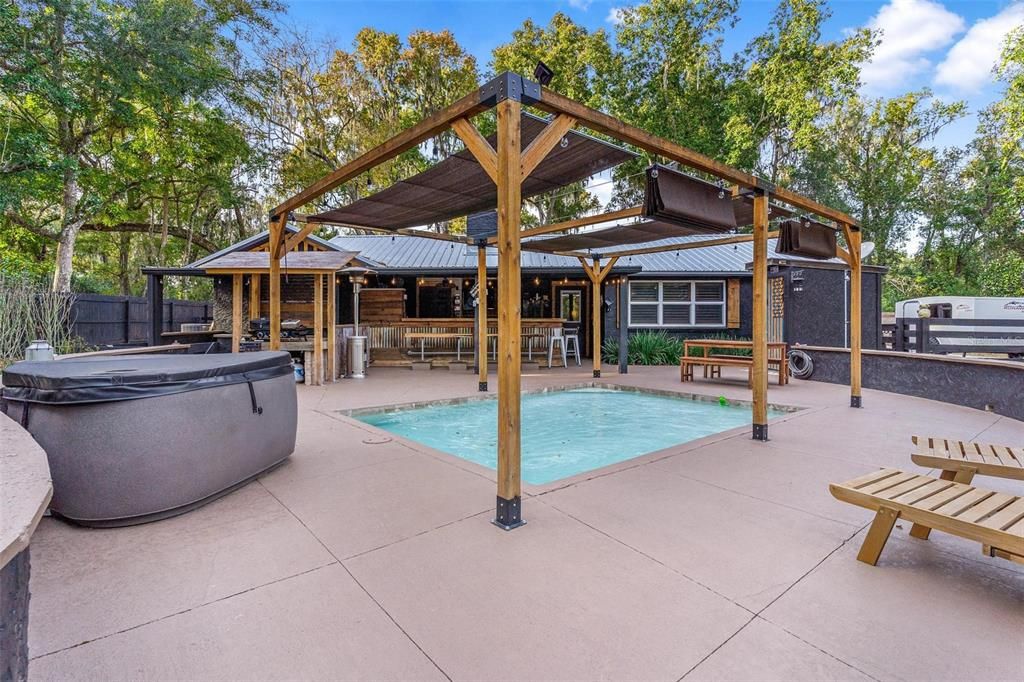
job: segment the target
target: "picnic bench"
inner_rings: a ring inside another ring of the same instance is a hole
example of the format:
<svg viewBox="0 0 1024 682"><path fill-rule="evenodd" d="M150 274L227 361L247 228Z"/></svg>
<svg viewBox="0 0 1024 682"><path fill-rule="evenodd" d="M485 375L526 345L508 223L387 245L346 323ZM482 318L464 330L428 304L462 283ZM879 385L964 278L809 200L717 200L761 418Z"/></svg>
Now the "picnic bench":
<svg viewBox="0 0 1024 682"><path fill-rule="evenodd" d="M752 386L753 359L751 355L737 355L714 353L715 350L753 350L753 342L733 339L688 339L683 342L684 350L680 360L680 382L694 381L693 367L702 365L704 378L720 378L722 366L735 366L747 368L748 386ZM788 369L787 346L784 342L768 342L768 367L777 369L779 377L779 385L788 384ZM692 356L691 349L701 352Z"/></svg>
<svg viewBox="0 0 1024 682"><path fill-rule="evenodd" d="M830 491L836 499L869 509L876 513L857 558L875 566L897 519L902 518L924 529L935 529L981 543L984 554L1024 563L1024 498L1011 494L994 492L952 480L903 472L888 467L840 484L830 484Z"/></svg>

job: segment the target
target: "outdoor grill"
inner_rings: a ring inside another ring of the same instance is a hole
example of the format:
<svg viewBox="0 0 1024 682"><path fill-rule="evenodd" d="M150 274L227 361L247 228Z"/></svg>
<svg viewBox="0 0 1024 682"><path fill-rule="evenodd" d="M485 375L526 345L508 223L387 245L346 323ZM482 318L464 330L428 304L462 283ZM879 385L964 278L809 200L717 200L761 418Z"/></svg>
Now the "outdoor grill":
<svg viewBox="0 0 1024 682"><path fill-rule="evenodd" d="M293 340L305 340L310 333L310 329L304 325L297 319L281 321L281 338ZM270 336L270 322L268 317L260 317L250 321L249 327L251 336L261 340L267 340Z"/></svg>

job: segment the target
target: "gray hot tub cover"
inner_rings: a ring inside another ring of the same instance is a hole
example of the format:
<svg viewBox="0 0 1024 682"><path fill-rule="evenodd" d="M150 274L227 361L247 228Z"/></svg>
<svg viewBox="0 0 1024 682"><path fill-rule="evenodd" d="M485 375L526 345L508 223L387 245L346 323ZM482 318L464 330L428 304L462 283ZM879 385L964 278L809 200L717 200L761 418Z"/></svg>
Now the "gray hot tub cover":
<svg viewBox="0 0 1024 682"><path fill-rule="evenodd" d="M21 361L3 370L3 398L7 400L36 403L63 404L95 403L146 398L241 383L251 383L292 373L290 354L282 351L264 351L240 354L180 355L133 355L93 357L53 361Z"/></svg>

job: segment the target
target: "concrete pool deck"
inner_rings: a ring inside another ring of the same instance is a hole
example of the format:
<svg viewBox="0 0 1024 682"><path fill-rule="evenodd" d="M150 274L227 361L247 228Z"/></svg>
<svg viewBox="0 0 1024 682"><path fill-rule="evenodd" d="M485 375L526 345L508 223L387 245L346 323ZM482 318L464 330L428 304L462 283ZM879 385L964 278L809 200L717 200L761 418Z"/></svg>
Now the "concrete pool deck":
<svg viewBox="0 0 1024 682"><path fill-rule="evenodd" d="M808 408L773 421L768 444L751 441L747 428L685 444L547 486L524 488L525 527L506 534L490 524L495 496L493 471L383 433L342 414L349 409L477 395L475 374L437 370L427 374L377 369L366 380L299 388L299 437L292 460L229 496L179 518L124 529L86 530L46 518L33 539L30 628L30 679L694 679L1024 679L1024 566L982 556L980 546L936 531L926 543L908 537L908 523L896 530L876 568L855 560L871 513L832 499L826 486L886 465L914 470L910 434L1024 443L1024 423L990 413L867 390L864 410L848 408L848 387L798 381L769 387L770 402ZM606 383L748 400L745 381L679 383L677 368L633 368L624 377L607 368ZM589 367L524 375L524 389L589 382ZM1024 485L984 477L978 485L1022 494Z"/></svg>

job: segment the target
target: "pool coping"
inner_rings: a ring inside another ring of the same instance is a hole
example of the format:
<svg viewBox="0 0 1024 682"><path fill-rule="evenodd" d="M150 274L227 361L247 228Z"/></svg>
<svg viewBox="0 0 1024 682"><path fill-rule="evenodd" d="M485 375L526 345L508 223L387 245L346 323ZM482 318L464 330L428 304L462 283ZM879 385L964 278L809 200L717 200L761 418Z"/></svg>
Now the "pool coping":
<svg viewBox="0 0 1024 682"><path fill-rule="evenodd" d="M494 393L401 403L391 405L333 410L326 413L368 432L402 444L413 451L430 456L497 484L497 470L394 433L360 420L359 416L388 413L431 406L446 406L486 400L497 400ZM750 433L749 423L649 452L543 484L533 484L522 481L522 496L536 497L590 480L648 464ZM614 384L601 381L584 381L521 391L523 395L528 395L587 388L598 388L640 393L719 404L719 398L710 395ZM768 420L769 426L797 417L816 413L826 408L785 405L769 403L767 408L784 413ZM729 399L729 405L751 407L753 401Z"/></svg>

